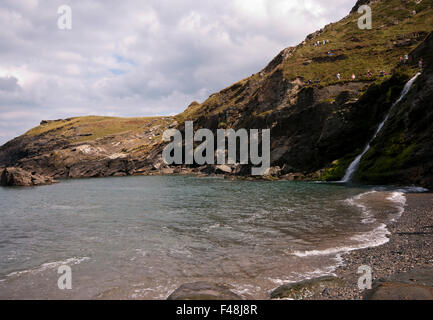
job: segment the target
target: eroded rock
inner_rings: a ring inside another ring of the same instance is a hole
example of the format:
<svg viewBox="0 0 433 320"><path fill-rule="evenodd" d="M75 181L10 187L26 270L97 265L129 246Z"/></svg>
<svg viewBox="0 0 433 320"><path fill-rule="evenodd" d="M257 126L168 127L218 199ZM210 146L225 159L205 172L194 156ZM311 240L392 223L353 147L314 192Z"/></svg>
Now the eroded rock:
<svg viewBox="0 0 433 320"><path fill-rule="evenodd" d="M196 282L182 285L171 294L166 300L243 300L240 296L231 291L229 287L223 284L212 283L204 282Z"/></svg>
<svg viewBox="0 0 433 320"><path fill-rule="evenodd" d="M274 166L276 167L271 167L267 169L266 168L265 175L266 176L279 176L281 175L281 171L282 171L280 167L278 166Z"/></svg>
<svg viewBox="0 0 433 320"><path fill-rule="evenodd" d="M292 299L299 300L311 297L318 295L327 289L332 288L340 287L344 285L344 282L340 279L336 277L332 276L326 276L317 278L306 280L299 282L282 285L271 292L271 299Z"/></svg>
<svg viewBox="0 0 433 320"><path fill-rule="evenodd" d="M232 172L232 168L227 165L219 165L215 167L215 173L220 174L231 174Z"/></svg>
<svg viewBox="0 0 433 320"><path fill-rule="evenodd" d="M374 285L372 289L367 292L364 296L364 300L433 300L433 288L421 285L412 285L403 283L395 282L379 282Z"/></svg>
<svg viewBox="0 0 433 320"><path fill-rule="evenodd" d="M363 296L364 300L433 300L433 268L426 269L422 268L418 268L407 272L401 272L384 279L379 279L374 282L371 290L367 290Z"/></svg>
<svg viewBox="0 0 433 320"><path fill-rule="evenodd" d="M47 185L52 184L56 182L52 177L44 176L32 173L19 168L8 168L4 169L1 173L0 184L3 186L32 186Z"/></svg>

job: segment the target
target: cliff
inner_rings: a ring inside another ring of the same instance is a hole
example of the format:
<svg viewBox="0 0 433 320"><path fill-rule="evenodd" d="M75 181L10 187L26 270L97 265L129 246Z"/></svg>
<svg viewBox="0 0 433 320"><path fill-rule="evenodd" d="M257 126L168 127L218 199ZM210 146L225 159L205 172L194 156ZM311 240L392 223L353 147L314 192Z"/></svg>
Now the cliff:
<svg viewBox="0 0 433 320"><path fill-rule="evenodd" d="M419 61L422 57L425 68L406 97L393 111L389 120L375 141L371 149L363 158L356 179L370 183L384 183L413 184L433 188L433 67L433 33L431 33L424 42L411 53L410 61Z"/></svg>
<svg viewBox="0 0 433 320"><path fill-rule="evenodd" d="M161 158L163 145L162 132L171 126L183 131L185 120L193 120L195 128L221 129L234 128L271 129L271 162L274 167L273 174L291 179L338 180L344 175L344 171L369 140L408 80L418 71L418 59L424 58L425 69L404 101L398 106L385 127L363 159L356 179L363 182L432 185L431 152L430 144L432 132L430 127L432 78L431 73L431 33L433 22L433 4L429 1L420 1L389 0L385 1L358 1L351 13L340 21L329 25L310 35L298 46L284 49L261 71L214 94L202 103L194 102L182 113L174 117L163 117L126 119L102 117L85 117L43 122L39 126L0 147L0 167L17 167L37 174L58 178L71 178L122 175L197 172L212 173L219 170L212 166L190 166L166 167ZM369 2L373 11L373 30L359 30L357 23L358 17L357 6ZM248 166L233 166L227 171L237 175L247 175L250 171ZM410 61L406 64L400 65L400 57L410 53ZM341 79L336 78L337 73L341 73Z"/></svg>

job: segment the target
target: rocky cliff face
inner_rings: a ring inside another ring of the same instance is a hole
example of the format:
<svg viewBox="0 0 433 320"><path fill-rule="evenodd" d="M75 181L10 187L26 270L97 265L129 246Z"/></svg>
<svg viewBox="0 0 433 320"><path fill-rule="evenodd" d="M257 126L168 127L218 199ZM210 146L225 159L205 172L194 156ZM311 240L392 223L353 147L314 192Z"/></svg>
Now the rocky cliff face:
<svg viewBox="0 0 433 320"><path fill-rule="evenodd" d="M35 186L46 185L58 182L48 176L43 176L33 173L31 173L19 168L8 168L0 171L0 185L5 186L22 186L26 187Z"/></svg>
<svg viewBox="0 0 433 320"><path fill-rule="evenodd" d="M361 162L357 177L359 180L371 183L382 183L413 184L433 188L433 33L431 33L423 43L411 53L410 59L415 62L423 58L425 68L406 97L393 111L389 120L386 124L381 133L374 142L370 151L365 156Z"/></svg>
<svg viewBox="0 0 433 320"><path fill-rule="evenodd" d="M406 81L417 72L417 61L423 56L426 68L409 95L395 111L381 134L376 140L371 150L364 158L356 178L361 181L380 183L414 183L431 187L432 167L430 163L431 120L432 58L431 27L433 23L433 4L427 1L418 2L397 0L358 1L350 14L339 22L331 24L307 37L300 45L283 50L261 71L211 96L201 104L194 101L183 113L173 117L125 119L98 117L89 117L52 121L43 121L40 126L0 147L0 167L17 167L38 174L59 178L68 178L163 173L220 172L244 175L251 173L248 166L218 168L213 166L183 166L168 168L160 158L163 147L162 133L165 129L175 127L182 131L186 120L193 120L195 128L207 128L215 131L219 128L271 129L271 148L272 174L293 178L337 180L343 176L346 168L370 139L392 104L398 97ZM357 26L357 7L368 2L372 6L374 17L373 30L360 30ZM409 64L399 65L400 57L411 52ZM341 79L335 78L337 73L341 73ZM356 80L350 77L356 73Z"/></svg>
<svg viewBox="0 0 433 320"><path fill-rule="evenodd" d="M162 131L173 125L174 121L173 117L124 119L101 117L81 117L47 122L43 120L40 126L9 142L0 148L0 162L3 167L13 166L42 175L58 178L71 178L117 176L137 174L156 171L159 167L157 162L160 157Z"/></svg>

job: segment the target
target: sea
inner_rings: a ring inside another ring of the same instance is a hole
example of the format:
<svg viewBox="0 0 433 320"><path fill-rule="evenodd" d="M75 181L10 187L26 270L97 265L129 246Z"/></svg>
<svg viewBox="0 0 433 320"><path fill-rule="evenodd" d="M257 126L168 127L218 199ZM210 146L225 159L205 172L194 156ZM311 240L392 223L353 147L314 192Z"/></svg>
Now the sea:
<svg viewBox="0 0 433 320"><path fill-rule="evenodd" d="M182 284L201 281L227 284L236 293L247 299L267 299L271 291L280 285L331 274L343 263L343 254L354 250L381 245L389 241L388 225L399 218L404 211L407 192L423 190L333 183L275 181L232 181L217 177L173 176L139 176L69 180L53 185L30 188L0 188L0 299L164 299ZM59 280L63 275L61 266L70 266L71 289L59 288Z"/></svg>

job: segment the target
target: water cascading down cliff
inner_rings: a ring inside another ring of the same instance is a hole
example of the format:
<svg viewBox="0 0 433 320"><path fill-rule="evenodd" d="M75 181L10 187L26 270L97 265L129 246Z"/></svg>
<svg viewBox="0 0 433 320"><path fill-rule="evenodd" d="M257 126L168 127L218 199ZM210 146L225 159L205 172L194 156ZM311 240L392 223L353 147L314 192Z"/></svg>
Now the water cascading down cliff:
<svg viewBox="0 0 433 320"><path fill-rule="evenodd" d="M360 162L363 157L369 150L373 141L378 135L382 129L389 118L395 106L400 103L410 90L417 77L421 74L417 73L413 78L408 81L404 87L400 96L393 105L392 105L385 118L379 125L374 135L370 140L367 145L364 149L355 159L349 166L341 182L346 183L351 181L359 166Z"/></svg>

